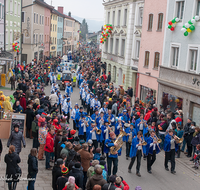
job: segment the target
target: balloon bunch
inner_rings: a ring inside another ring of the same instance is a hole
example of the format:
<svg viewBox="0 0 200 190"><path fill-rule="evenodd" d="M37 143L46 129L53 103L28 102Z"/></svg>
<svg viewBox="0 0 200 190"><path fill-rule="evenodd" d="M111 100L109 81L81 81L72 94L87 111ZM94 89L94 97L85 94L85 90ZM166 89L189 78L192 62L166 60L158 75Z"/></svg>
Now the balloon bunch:
<svg viewBox="0 0 200 190"><path fill-rule="evenodd" d="M78 40L77 45L80 45L82 43L80 42Z"/></svg>
<svg viewBox="0 0 200 190"><path fill-rule="evenodd" d="M19 44L18 46L19 42L20 41L17 42L12 44L13 50L14 51L19 53L20 51Z"/></svg>
<svg viewBox="0 0 200 190"><path fill-rule="evenodd" d="M188 34L195 30L195 28L194 24L200 19L199 16L195 16L195 17L192 18L194 19L189 20L187 24L186 22L185 24L181 30L184 34L184 36L188 36Z"/></svg>
<svg viewBox="0 0 200 190"><path fill-rule="evenodd" d="M76 32L81 33L81 31L79 30Z"/></svg>
<svg viewBox="0 0 200 190"><path fill-rule="evenodd" d="M176 17L175 18L168 22L168 29L171 29L169 30L174 31L175 29L176 23L180 21L180 19Z"/></svg>
<svg viewBox="0 0 200 190"><path fill-rule="evenodd" d="M106 39L111 36L110 35L112 32L113 28L111 24L107 24L105 25L104 25L102 33L102 36L100 40L101 41L99 42L104 44L105 41L106 43Z"/></svg>

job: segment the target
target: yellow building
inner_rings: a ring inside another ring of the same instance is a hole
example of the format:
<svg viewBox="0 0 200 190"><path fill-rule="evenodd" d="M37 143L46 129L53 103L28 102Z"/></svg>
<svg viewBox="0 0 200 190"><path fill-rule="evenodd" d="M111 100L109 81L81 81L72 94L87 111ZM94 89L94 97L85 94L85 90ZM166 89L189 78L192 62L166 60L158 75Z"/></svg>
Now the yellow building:
<svg viewBox="0 0 200 190"><path fill-rule="evenodd" d="M54 57L58 56L57 55L57 36L58 24L57 26L58 19L58 15L53 11L52 10L51 17L51 38L50 51L50 55Z"/></svg>

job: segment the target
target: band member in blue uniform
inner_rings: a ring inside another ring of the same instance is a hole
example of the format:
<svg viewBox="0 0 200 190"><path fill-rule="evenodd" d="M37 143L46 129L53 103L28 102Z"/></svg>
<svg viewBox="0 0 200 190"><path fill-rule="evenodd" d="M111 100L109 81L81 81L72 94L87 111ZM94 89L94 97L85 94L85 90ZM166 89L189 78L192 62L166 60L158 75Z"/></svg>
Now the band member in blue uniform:
<svg viewBox="0 0 200 190"><path fill-rule="evenodd" d="M171 173L174 174L176 173L175 168L175 153L178 149L178 143L176 143L177 137L178 136L175 136L172 129L169 129L169 131L167 135L165 137L164 147L165 155L165 164L164 162L165 168L168 172L169 171L168 164L169 159L171 163Z"/></svg>
<svg viewBox="0 0 200 190"><path fill-rule="evenodd" d="M128 123L130 123L130 118L128 114L126 109L122 111L124 112L118 116L121 116L121 119L123 124Z"/></svg>
<svg viewBox="0 0 200 190"><path fill-rule="evenodd" d="M87 121L85 120L85 116L82 116L82 118L79 122L79 126L78 124L79 128L79 135L80 139L84 139L86 142L86 137L87 127L89 127L89 125Z"/></svg>
<svg viewBox="0 0 200 190"><path fill-rule="evenodd" d="M62 109L64 115L67 116L67 121L69 125L70 121L69 123L70 116L70 110L72 110L71 101L70 103L70 98L67 98L67 101L65 101Z"/></svg>
<svg viewBox="0 0 200 190"><path fill-rule="evenodd" d="M73 94L73 89L71 85L70 84L69 82L66 87L65 92L68 96L69 97L71 97L72 92Z"/></svg>
<svg viewBox="0 0 200 190"><path fill-rule="evenodd" d="M99 118L99 112L97 108L95 111L94 109L95 113L93 115L92 113L91 119L95 121L96 123L98 116Z"/></svg>
<svg viewBox="0 0 200 190"><path fill-rule="evenodd" d="M100 109L99 114L102 112L105 114L108 114L108 110L107 105L104 101L103 107Z"/></svg>
<svg viewBox="0 0 200 190"><path fill-rule="evenodd" d="M143 120L144 116L143 114L140 114L140 118L136 120L135 125L136 131L139 132L137 131L142 131L143 134L143 130L146 125L147 125L145 120L144 119Z"/></svg>
<svg viewBox="0 0 200 190"><path fill-rule="evenodd" d="M93 98L93 100L91 106L93 109L93 111L97 109L99 110L101 106L100 101L98 101L98 97L96 95L94 100Z"/></svg>
<svg viewBox="0 0 200 190"><path fill-rule="evenodd" d="M116 136L114 132L112 130L110 133L110 138L105 140L104 151L107 155L107 159L108 171L108 176L110 176L111 174L112 162L113 164L113 168L112 175L115 175L117 174L118 168L118 156L121 156L121 148L113 154L110 153L110 148L114 146L116 147L119 145L115 143L114 142L116 138Z"/></svg>
<svg viewBox="0 0 200 190"><path fill-rule="evenodd" d="M140 171L141 159L143 152L143 147L142 142L143 144L144 140L142 137L142 133L140 130L138 133L137 131L137 135L134 139L133 137L130 153L131 161L128 168L128 172L131 173L131 170L137 156L136 174L139 177L141 177Z"/></svg>
<svg viewBox="0 0 200 190"><path fill-rule="evenodd" d="M110 110L108 110L108 114L104 115L104 120L108 120L109 122L110 124L111 122L111 126L115 126L115 118L113 114L110 114L113 112Z"/></svg>
<svg viewBox="0 0 200 190"><path fill-rule="evenodd" d="M73 121L73 129L76 130L77 129L76 125L75 118L79 111L78 104L76 103L73 110L72 109L71 118Z"/></svg>
<svg viewBox="0 0 200 190"><path fill-rule="evenodd" d="M125 131L127 134L127 136L124 136L124 139L126 143L126 158L128 161L128 159L130 152L131 145L133 138L135 138L137 135L135 128L134 130L134 125L135 124L131 123L129 128L128 126L125 130Z"/></svg>
<svg viewBox="0 0 200 190"><path fill-rule="evenodd" d="M115 125L115 132L116 136L118 136L120 132L120 129L124 128L123 127L122 120L121 122L121 118L120 116L117 120L117 121Z"/></svg>
<svg viewBox="0 0 200 190"><path fill-rule="evenodd" d="M101 128L104 124L104 114L105 113L101 112L99 117L98 117L96 121L97 125L97 126L100 130Z"/></svg>
<svg viewBox="0 0 200 190"><path fill-rule="evenodd" d="M87 115L87 113L83 111L83 107L80 107L80 109L77 113L76 111L75 119L76 127L78 127L79 123L79 122L82 118L82 117ZM79 128L78 129L79 131Z"/></svg>
<svg viewBox="0 0 200 190"><path fill-rule="evenodd" d="M156 153L157 155L160 151L160 148L158 142L157 143L158 138L156 136L156 132L152 130L151 132L150 130L150 137L148 137L146 141L147 143L146 149L147 159L147 169L148 173L152 174L150 173L152 173L151 168L156 159Z"/></svg>

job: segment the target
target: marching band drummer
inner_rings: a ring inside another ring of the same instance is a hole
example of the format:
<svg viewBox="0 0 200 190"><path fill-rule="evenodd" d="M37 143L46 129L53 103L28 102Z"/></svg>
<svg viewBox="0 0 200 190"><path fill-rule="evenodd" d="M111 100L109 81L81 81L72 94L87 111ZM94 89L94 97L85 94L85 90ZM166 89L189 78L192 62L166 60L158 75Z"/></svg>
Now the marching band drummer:
<svg viewBox="0 0 200 190"><path fill-rule="evenodd" d="M146 141L147 143L146 149L147 159L147 169L148 173L152 174L150 173L152 173L151 168L156 159L156 153L157 155L160 151L160 148L158 143L157 141L158 139L156 135L156 132L152 130L151 132L150 130L150 137L148 137Z"/></svg>
<svg viewBox="0 0 200 190"><path fill-rule="evenodd" d="M138 130L137 135L134 139L133 137L130 153L131 161L128 168L128 172L131 173L131 170L137 156L136 174L139 177L141 177L140 171L141 159L143 152L143 146L142 144L144 141L142 137L142 133L143 132L139 131Z"/></svg>
<svg viewBox="0 0 200 190"><path fill-rule="evenodd" d="M110 136L111 137L105 140L104 151L107 155L107 160L108 172L108 176L110 176L111 174L112 162L113 164L113 168L112 175L115 175L117 174L118 168L118 156L121 156L121 148L113 154L110 153L110 148L114 146L116 147L119 145L115 143L114 142L116 138L116 136L114 132L112 130L109 134Z"/></svg>
<svg viewBox="0 0 200 190"><path fill-rule="evenodd" d="M169 159L171 162L171 173L174 174L176 173L175 168L175 153L178 149L178 143L176 143L176 141L177 137L175 135L174 137L173 131L172 129L169 129L169 131L167 135L165 137L164 147L165 155L165 164L164 162L165 168L168 172L169 171L168 164Z"/></svg>
<svg viewBox="0 0 200 190"><path fill-rule="evenodd" d="M126 143L126 158L128 161L128 159L130 152L131 145L133 138L135 138L137 134L135 129L134 128L134 124L132 123L131 122L130 127L126 128L125 131L127 134L127 136L124 136L124 139Z"/></svg>

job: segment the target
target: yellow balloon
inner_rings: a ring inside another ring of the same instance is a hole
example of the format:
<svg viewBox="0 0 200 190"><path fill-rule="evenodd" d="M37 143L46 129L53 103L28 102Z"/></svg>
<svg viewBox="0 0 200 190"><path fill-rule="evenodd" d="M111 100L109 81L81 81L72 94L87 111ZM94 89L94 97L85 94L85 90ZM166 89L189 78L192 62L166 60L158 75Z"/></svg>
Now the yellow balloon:
<svg viewBox="0 0 200 190"><path fill-rule="evenodd" d="M104 28L106 28L106 25L104 25Z"/></svg>
<svg viewBox="0 0 200 190"><path fill-rule="evenodd" d="M188 27L187 32L191 33L189 32L192 32L190 28L189 29Z"/></svg>
<svg viewBox="0 0 200 190"><path fill-rule="evenodd" d="M110 30L110 27L107 28Z"/></svg>
<svg viewBox="0 0 200 190"><path fill-rule="evenodd" d="M12 44L15 45L15 43Z"/></svg>

